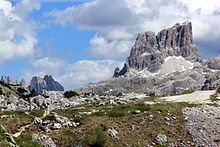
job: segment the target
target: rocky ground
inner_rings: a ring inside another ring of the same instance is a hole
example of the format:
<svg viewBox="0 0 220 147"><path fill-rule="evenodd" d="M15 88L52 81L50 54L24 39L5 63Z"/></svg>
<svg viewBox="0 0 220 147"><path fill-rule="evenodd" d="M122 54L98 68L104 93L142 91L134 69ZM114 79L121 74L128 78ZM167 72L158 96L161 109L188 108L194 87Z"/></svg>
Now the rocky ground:
<svg viewBox="0 0 220 147"><path fill-rule="evenodd" d="M212 91L187 91L181 95L162 98L133 93L127 94L120 93L117 97L109 95L103 96L92 95L91 93L83 96L73 96L66 99L62 92L49 92L27 99L28 100L14 97L4 98L0 103L2 111L0 111L0 146L30 146L39 147L43 145L48 147L79 146L167 146L171 147L180 146L219 146L219 116L220 107L218 107L219 101L219 95ZM208 99L212 106L207 105L203 105Z"/></svg>
<svg viewBox="0 0 220 147"><path fill-rule="evenodd" d="M203 106L195 108L187 108L183 109L183 113L185 117L186 125L187 130L192 134L192 136L196 142L196 146L215 147L219 147L220 145L220 107L204 105Z"/></svg>

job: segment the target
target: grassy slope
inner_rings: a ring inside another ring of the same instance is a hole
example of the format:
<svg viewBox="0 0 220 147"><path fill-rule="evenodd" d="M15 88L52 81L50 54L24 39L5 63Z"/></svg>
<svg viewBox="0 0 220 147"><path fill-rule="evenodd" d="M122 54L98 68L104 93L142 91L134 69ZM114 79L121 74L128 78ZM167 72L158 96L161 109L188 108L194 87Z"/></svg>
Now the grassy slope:
<svg viewBox="0 0 220 147"><path fill-rule="evenodd" d="M113 127L119 132L118 139L113 139L109 138L106 146L129 146L127 145L136 146L146 146L147 144L151 144L156 135L160 133L168 135L168 142L171 143L180 142L181 140L193 142L191 137L189 133L183 127L184 123L181 111L182 108L188 106L192 106L185 103L177 103L175 104L158 104L151 106L145 106L141 104L137 104L125 106L121 106L112 108L106 108L102 107L97 109L101 110L105 109L106 114L100 112L92 115L81 118L75 118L73 117L76 111L77 110L68 110L56 111L59 113L68 117L72 117L73 119L77 119L81 121L82 125L78 128L73 128L69 130L65 130L65 129L58 133L51 133L50 136L56 140L60 146L69 146L73 145L82 144L85 146L88 145L87 138L95 134L96 130L101 127L108 128ZM177 119L170 121L170 125L167 125L164 118L169 113L173 115ZM132 114L132 111L138 109L147 112L143 112L140 114ZM152 121L149 119L149 115L153 115L155 117ZM84 110L87 111L87 109ZM127 112L130 111L130 113Z"/></svg>
<svg viewBox="0 0 220 147"><path fill-rule="evenodd" d="M19 98L20 97L14 90L10 89L9 88L5 86L0 83L0 87L4 92L6 95L13 95Z"/></svg>
<svg viewBox="0 0 220 147"><path fill-rule="evenodd" d="M98 146L103 146L103 144L110 147L117 146L146 146L147 144L151 144L156 135L160 133L167 135L168 139L168 143L178 143L184 140L185 142L189 141L193 142L190 135L183 126L184 124L183 115L182 117L181 109L187 106L195 106L184 103L164 103L152 105L144 105L141 101L141 103L117 106L85 106L78 109L75 108L62 110L56 110L56 112L63 116L73 119L82 123L78 128L73 127L69 129L62 129L58 132L52 132L48 134L56 142L58 146L71 146L79 144L85 146L93 145ZM10 132L15 133L20 126L24 125L33 121L33 117L42 115L42 111L38 111L28 112L32 115L28 115L23 111L19 111L15 112L0 112L0 115L7 114L15 114L19 117L8 119L0 119L0 123ZM36 132L41 131L42 128L38 126L33 126L29 129L25 131L22 137L15 140L22 146L22 142L24 142L23 146L27 143L31 145L37 142L28 142L28 138L30 138L30 132ZM115 128L119 132L118 139L113 139L106 135L106 130L111 127ZM88 112L95 109L101 111L88 116L78 117L77 114L79 112ZM163 118L170 114L171 114L170 119L172 117L176 117L176 120L169 121L170 125L166 125L166 120ZM135 110L139 110L143 111L139 114L135 114L131 113ZM153 120L150 120L150 115L153 115ZM0 139L0 146L2 142Z"/></svg>

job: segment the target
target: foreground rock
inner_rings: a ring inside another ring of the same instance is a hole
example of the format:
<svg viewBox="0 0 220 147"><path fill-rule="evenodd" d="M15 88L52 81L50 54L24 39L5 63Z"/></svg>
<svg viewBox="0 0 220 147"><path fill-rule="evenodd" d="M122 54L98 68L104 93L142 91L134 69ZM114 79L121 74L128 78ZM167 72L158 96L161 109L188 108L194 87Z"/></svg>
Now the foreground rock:
<svg viewBox="0 0 220 147"><path fill-rule="evenodd" d="M203 105L203 106L196 108L187 108L183 109L183 115L184 113L186 124L185 122L186 127L191 134L193 138L197 143L196 146L218 147L220 146L220 138L219 140L220 132L220 120L219 122L220 116L220 107L209 106L207 105Z"/></svg>
<svg viewBox="0 0 220 147"><path fill-rule="evenodd" d="M107 131L108 135L113 138L117 138L118 136L118 132L113 128L109 128Z"/></svg>
<svg viewBox="0 0 220 147"><path fill-rule="evenodd" d="M53 140L49 137L45 135L41 134L33 134L32 137L33 140L36 140L40 142L42 146L43 147L56 147L56 145Z"/></svg>
<svg viewBox="0 0 220 147"><path fill-rule="evenodd" d="M159 134L155 137L154 142L155 143L161 145L165 144L166 142L167 144L168 139L167 141L167 136L163 134Z"/></svg>

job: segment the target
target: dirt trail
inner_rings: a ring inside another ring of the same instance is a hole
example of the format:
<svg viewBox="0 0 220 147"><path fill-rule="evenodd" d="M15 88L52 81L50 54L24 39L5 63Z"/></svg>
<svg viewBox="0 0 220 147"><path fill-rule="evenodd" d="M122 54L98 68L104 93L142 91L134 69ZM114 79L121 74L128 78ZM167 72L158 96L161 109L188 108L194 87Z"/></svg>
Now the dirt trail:
<svg viewBox="0 0 220 147"><path fill-rule="evenodd" d="M19 129L17 130L19 131L14 134L13 133L13 137L19 137L23 131L24 131L32 125L35 123L33 122L31 123L23 126ZM50 113L50 111L48 107L45 111L44 109L44 113L42 117L40 118L42 119L49 115ZM31 115L27 112L26 113L27 115Z"/></svg>

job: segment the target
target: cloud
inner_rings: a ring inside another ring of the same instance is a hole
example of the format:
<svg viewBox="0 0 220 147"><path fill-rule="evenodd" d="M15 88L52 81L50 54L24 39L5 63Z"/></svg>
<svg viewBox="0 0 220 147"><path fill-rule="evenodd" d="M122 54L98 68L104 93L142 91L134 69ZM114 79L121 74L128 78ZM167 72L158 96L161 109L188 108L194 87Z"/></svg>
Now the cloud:
<svg viewBox="0 0 220 147"><path fill-rule="evenodd" d="M107 59L112 58L116 58L128 55L131 47L135 40L136 34L149 30L152 31L157 32L164 28L169 27L178 22L192 21L195 40L200 43L202 54L206 54L208 51L204 49L204 42L211 43L215 43L219 44L211 47L219 46L220 28L218 27L220 23L220 13L219 15L220 4L219 0L169 0L119 0L93 0L81 4L77 6L68 7L63 10L54 10L45 14L46 17L51 18L56 23L63 25L72 25L76 26L80 29L87 30L96 30L97 34L90 40L90 50L93 54ZM215 50L217 48L208 50Z"/></svg>
<svg viewBox="0 0 220 147"><path fill-rule="evenodd" d="M62 83L64 83L67 89L70 88L82 86L90 82L95 82L112 77L113 73L114 70L116 66L122 67L123 63L118 61L110 60L82 60L77 62L73 64L70 64L65 72L62 76L58 78Z"/></svg>
<svg viewBox="0 0 220 147"><path fill-rule="evenodd" d="M30 81L33 75L34 76L41 76L41 77L45 75L51 75L55 77L55 79L64 73L63 72L63 71L67 65L68 64L64 61L56 58L50 57L44 57L39 59L30 61L31 67L23 70L22 77L23 77L28 81Z"/></svg>
<svg viewBox="0 0 220 147"><path fill-rule="evenodd" d="M90 82L97 82L97 81L112 77L115 67L120 67L120 69L123 65L123 62L111 60L81 60L74 63L68 63L64 61L57 58L49 57L44 57L30 62L31 66L30 68L24 70L22 76L23 77L28 81L30 81L32 76L40 76L42 77L47 74L52 76L62 84L64 85L66 89L82 86Z"/></svg>
<svg viewBox="0 0 220 147"><path fill-rule="evenodd" d="M40 8L40 4L38 1L34 0L33 1L27 0L23 0L15 5L12 5L11 2L5 0L1 0L3 1L0 1L0 32L0 63L3 63L9 60L20 58L26 58L30 56L34 53L34 48L37 42L37 38L35 32L36 26L33 21L30 20L28 16L32 11L37 10Z"/></svg>

